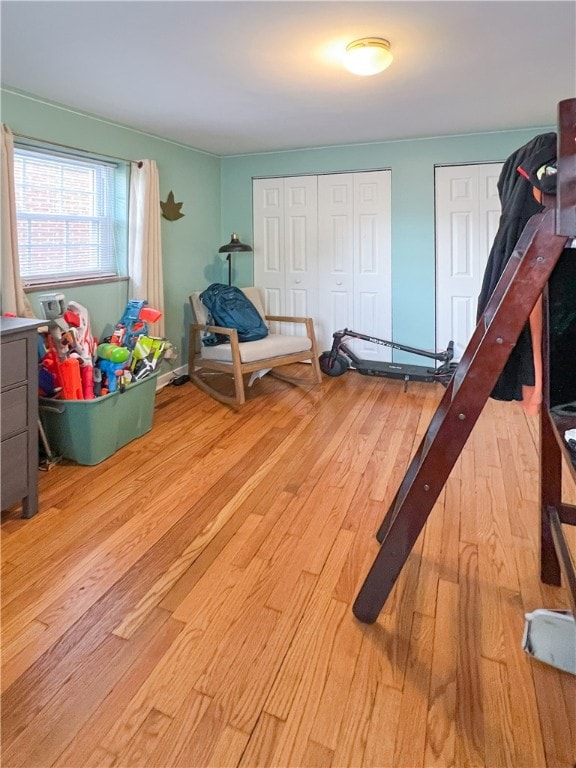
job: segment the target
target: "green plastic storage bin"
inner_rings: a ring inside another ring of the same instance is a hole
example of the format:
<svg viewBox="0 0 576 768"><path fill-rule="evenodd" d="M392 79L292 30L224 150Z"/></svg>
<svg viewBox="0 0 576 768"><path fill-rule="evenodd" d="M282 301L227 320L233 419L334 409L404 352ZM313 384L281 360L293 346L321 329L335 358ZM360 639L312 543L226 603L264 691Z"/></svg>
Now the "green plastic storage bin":
<svg viewBox="0 0 576 768"><path fill-rule="evenodd" d="M153 423L155 395L158 371L141 380L129 385L123 393L117 391L92 400L62 400L40 397L40 413L51 451L55 454L84 465L95 465L110 457L120 448L151 430Z"/></svg>

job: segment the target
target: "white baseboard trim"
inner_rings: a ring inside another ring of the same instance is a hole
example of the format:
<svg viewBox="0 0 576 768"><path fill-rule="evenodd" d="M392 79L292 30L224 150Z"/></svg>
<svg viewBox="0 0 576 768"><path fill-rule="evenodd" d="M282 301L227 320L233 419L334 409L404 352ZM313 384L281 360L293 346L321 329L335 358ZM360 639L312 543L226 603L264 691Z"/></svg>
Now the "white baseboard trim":
<svg viewBox="0 0 576 768"><path fill-rule="evenodd" d="M156 386L156 391L158 391L170 383L171 380L176 377L183 374L187 374L188 370L188 366L184 365L177 368L172 369L158 376Z"/></svg>

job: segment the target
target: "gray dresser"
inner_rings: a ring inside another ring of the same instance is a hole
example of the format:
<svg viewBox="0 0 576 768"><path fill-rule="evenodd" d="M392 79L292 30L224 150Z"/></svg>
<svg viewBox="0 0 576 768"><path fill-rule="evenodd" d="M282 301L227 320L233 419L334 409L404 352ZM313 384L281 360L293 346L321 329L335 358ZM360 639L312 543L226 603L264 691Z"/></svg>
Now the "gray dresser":
<svg viewBox="0 0 576 768"><path fill-rule="evenodd" d="M47 322L22 318L0 317L1 346L0 372L1 382L1 405L0 409L1 429L1 484L0 493L2 511L16 502L22 502L22 517L30 518L38 511L38 356L37 329Z"/></svg>

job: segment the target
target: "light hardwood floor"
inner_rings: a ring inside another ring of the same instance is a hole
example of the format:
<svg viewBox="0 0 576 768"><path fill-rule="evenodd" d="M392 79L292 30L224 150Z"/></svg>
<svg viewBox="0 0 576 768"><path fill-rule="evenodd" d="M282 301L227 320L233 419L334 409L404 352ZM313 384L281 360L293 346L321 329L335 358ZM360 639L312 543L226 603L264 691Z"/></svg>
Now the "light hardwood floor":
<svg viewBox="0 0 576 768"><path fill-rule="evenodd" d="M40 474L40 514L25 522L14 508L2 515L3 654L2 763L5 768L176 767L270 766L376 767L467 766L534 768L574 765L576 677L530 659L521 649L524 613L538 607L567 608L565 591L539 583L537 425L514 404L489 401L376 625L356 622L350 607L378 548L374 534L444 390L437 384L404 383L350 373L307 391L264 377L242 412L236 414L188 384L157 393L154 429L98 466L84 467L68 462Z"/></svg>

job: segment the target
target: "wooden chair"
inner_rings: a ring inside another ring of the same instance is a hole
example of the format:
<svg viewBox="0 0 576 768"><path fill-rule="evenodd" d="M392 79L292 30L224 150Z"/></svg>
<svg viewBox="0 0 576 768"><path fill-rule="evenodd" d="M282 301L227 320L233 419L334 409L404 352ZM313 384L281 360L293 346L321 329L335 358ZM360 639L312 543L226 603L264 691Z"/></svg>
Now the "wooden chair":
<svg viewBox="0 0 576 768"><path fill-rule="evenodd" d="M244 375L264 370L279 379L298 385L316 385L322 381L318 358L318 351L312 318L266 315L258 289L254 287L241 289L257 308L269 328L269 334L264 339L239 343L237 329L207 325L207 310L200 300L200 291L192 293L189 298L196 321L190 325L188 368L190 378L200 389L223 403L237 407L246 403ZM211 385L208 378L215 373L229 374L233 379L235 395L228 395ZM229 336L229 342L214 346L203 346L202 334L207 331ZM276 332L271 323L285 323L296 324L304 330L304 334L294 335ZM295 374L293 370L282 369L287 365L299 362L309 362L302 375Z"/></svg>

